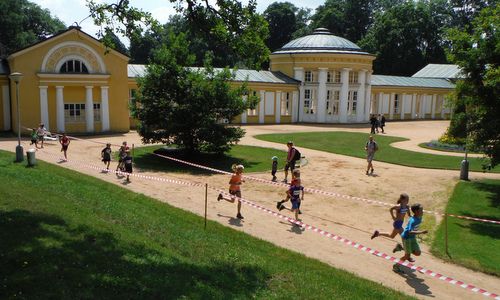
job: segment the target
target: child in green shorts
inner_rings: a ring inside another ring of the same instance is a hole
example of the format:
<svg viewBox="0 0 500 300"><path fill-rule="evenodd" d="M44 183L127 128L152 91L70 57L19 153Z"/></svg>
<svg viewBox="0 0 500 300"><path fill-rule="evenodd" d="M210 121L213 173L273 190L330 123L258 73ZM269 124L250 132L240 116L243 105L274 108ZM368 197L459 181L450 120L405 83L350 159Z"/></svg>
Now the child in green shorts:
<svg viewBox="0 0 500 300"><path fill-rule="evenodd" d="M419 204L413 204L411 207L411 211L413 212L413 216L409 220L406 227L401 235L403 242L403 246L405 251L405 255L400 259L404 261L407 260L413 263L415 260L411 258L411 254L418 256L421 254L421 251L417 241L416 236L420 234L425 234L429 231L425 230L419 230L419 227L422 221L423 211L423 207Z"/></svg>

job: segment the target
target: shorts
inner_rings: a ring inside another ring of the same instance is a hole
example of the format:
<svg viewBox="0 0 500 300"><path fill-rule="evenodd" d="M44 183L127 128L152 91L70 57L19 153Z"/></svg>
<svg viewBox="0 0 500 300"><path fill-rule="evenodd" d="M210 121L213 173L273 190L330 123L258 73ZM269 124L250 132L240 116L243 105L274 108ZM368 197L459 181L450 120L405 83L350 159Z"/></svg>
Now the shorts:
<svg viewBox="0 0 500 300"><path fill-rule="evenodd" d="M292 207L292 211L294 209L299 209L300 207L300 205L301 201L297 200L291 200Z"/></svg>
<svg viewBox="0 0 500 300"><path fill-rule="evenodd" d="M42 135L43 136L38 136L38 139L39 141L43 141L44 140L44 136Z"/></svg>
<svg viewBox="0 0 500 300"><path fill-rule="evenodd" d="M131 172L133 171L132 164L125 164L125 172L129 173L133 173Z"/></svg>
<svg viewBox="0 0 500 300"><path fill-rule="evenodd" d="M229 194L232 195L237 196L235 197L241 198L241 190L233 191L234 190L229 190Z"/></svg>
<svg viewBox="0 0 500 300"><path fill-rule="evenodd" d="M68 147L68 145L62 145L61 151L67 151Z"/></svg>
<svg viewBox="0 0 500 300"><path fill-rule="evenodd" d="M290 169L292 172L295 168L295 166L296 160L291 160L293 161L287 162L287 164L285 166L285 171L288 171Z"/></svg>
<svg viewBox="0 0 500 300"><path fill-rule="evenodd" d="M372 162L373 158L374 160L374 154L376 153L368 153L367 156L367 162Z"/></svg>
<svg viewBox="0 0 500 300"><path fill-rule="evenodd" d="M34 144L36 144L38 141L38 139L31 139L31 143Z"/></svg>
<svg viewBox="0 0 500 300"><path fill-rule="evenodd" d="M403 244L405 252L405 253L409 253L420 252L420 248L418 244L417 239L413 237L414 238L403 239Z"/></svg>
<svg viewBox="0 0 500 300"><path fill-rule="evenodd" d="M109 158L103 158L102 161L105 162L109 162L112 160Z"/></svg>
<svg viewBox="0 0 500 300"><path fill-rule="evenodd" d="M393 222L393 225L394 229L403 229L403 220L397 220Z"/></svg>

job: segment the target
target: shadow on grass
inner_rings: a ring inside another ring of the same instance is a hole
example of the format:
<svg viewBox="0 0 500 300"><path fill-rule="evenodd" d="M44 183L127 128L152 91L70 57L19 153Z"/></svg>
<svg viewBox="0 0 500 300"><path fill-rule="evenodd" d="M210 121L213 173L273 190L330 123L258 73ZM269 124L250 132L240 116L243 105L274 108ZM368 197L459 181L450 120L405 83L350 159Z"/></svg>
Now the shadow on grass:
<svg viewBox="0 0 500 300"><path fill-rule="evenodd" d="M96 231L86 226L72 227L56 215L38 214L23 210L0 211L0 251L2 266L0 273L2 284L0 291L0 298L37 298L112 299L156 298L160 299L187 298L203 299L210 298L252 298L259 289L265 286L269 275L261 269L252 266L230 265L225 262L218 261L208 264L198 265L194 263L182 261L179 257L168 250L164 253L146 248L142 245L129 243L118 240L110 233Z"/></svg>
<svg viewBox="0 0 500 300"><path fill-rule="evenodd" d="M247 169L258 164L258 162L254 162L243 159L239 159L222 154L200 153L191 156L181 151L174 149L163 148L154 151L154 153L167 156L217 169L224 170L232 173L231 166L234 164L243 164ZM136 166L141 169L146 171L161 171L177 173L187 173L193 175L198 175L219 174L212 171L198 168L157 156L152 153L147 153L134 157Z"/></svg>
<svg viewBox="0 0 500 300"><path fill-rule="evenodd" d="M476 189L481 190L487 192L491 194L488 198L490 199L491 203L490 202L491 207L496 208L500 208L500 185L490 184L486 182L474 182L473 185L474 185Z"/></svg>

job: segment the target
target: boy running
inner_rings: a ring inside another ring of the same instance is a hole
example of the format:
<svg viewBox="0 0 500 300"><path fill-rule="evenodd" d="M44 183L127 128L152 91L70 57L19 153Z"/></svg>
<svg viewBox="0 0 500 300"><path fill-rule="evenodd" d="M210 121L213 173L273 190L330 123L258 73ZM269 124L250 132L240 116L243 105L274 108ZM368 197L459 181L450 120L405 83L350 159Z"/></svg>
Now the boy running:
<svg viewBox="0 0 500 300"><path fill-rule="evenodd" d="M37 130L34 128L33 127L31 134L31 141L30 145L36 144L35 145L35 146L38 150L38 139Z"/></svg>
<svg viewBox="0 0 500 300"><path fill-rule="evenodd" d="M112 151L111 148L111 144L109 143L107 143L105 148L101 151L102 162L106 165L106 170L110 171L109 170L109 169L111 158Z"/></svg>
<svg viewBox="0 0 500 300"><path fill-rule="evenodd" d="M298 217L300 205L302 203L300 202L304 200L304 187L300 185L300 178L299 180L295 180L287 192L288 196L290 199L292 204L292 208L290 209L289 210L295 213L295 220L298 221ZM284 209L288 209L283 205L281 205L280 210Z"/></svg>
<svg viewBox="0 0 500 300"><path fill-rule="evenodd" d="M46 130L43 123L42 122L39 126L39 127L36 132L37 132L37 137L38 139L41 143L41 148L44 148L44 137L46 133Z"/></svg>
<svg viewBox="0 0 500 300"><path fill-rule="evenodd" d="M125 156L123 159L124 168L127 175L126 181L129 182L130 182L129 176L131 175L133 171L132 166L132 158L130 155L130 151L128 148L125 152Z"/></svg>
<svg viewBox="0 0 500 300"><path fill-rule="evenodd" d="M417 241L416 236L421 234L425 234L429 231L425 230L420 231L419 227L422 221L423 211L423 207L419 204L413 204L411 207L411 211L413 212L413 216L409 220L402 234L403 246L405 251L405 255L400 259L403 261L407 260L411 262L415 261L411 256L411 254L418 256L421 254L421 251Z"/></svg>

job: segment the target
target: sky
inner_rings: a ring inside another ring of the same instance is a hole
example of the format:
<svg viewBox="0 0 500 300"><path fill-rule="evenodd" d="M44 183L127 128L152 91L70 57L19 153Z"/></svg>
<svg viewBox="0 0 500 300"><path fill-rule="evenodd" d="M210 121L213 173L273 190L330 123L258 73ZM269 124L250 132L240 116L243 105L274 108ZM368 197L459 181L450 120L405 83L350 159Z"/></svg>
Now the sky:
<svg viewBox="0 0 500 300"><path fill-rule="evenodd" d="M50 11L52 16L58 17L62 21L68 26L72 25L76 22L81 23L82 30L91 35L95 36L99 29L93 22L91 18L84 20L90 13L86 5L86 0L30 0L33 2ZM151 13L153 17L162 23L166 23L170 15L175 14L174 4L167 0L130 0L130 5ZM298 7L310 8L314 11L315 8L324 3L324 0L287 0ZM259 12L263 12L272 2L285 2L274 0L257 0L257 8ZM96 0L96 2L107 3L116 3L116 0ZM120 37L127 46L128 42ZM246 5L248 1L242 0Z"/></svg>

